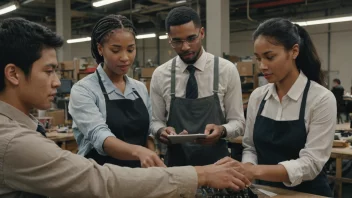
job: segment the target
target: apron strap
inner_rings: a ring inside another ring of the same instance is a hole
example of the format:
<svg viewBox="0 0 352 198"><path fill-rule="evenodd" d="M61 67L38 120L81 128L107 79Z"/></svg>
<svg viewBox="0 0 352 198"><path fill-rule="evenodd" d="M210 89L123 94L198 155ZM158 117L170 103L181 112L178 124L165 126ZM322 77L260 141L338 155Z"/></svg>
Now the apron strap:
<svg viewBox="0 0 352 198"><path fill-rule="evenodd" d="M98 77L99 84L103 93L105 100L109 100L109 98L105 88L103 84L99 73L97 69L96 72L96 73Z"/></svg>
<svg viewBox="0 0 352 198"><path fill-rule="evenodd" d="M218 93L218 89L219 77L219 57L215 56L214 57L214 72L213 87L213 93L216 94Z"/></svg>
<svg viewBox="0 0 352 198"><path fill-rule="evenodd" d="M308 78L308 80L305 87L302 100L300 110L299 119L304 119L305 113L306 104L307 96L309 89L310 85L310 81ZM266 102L265 98L269 91L267 91L267 92L264 96L262 100L258 111L257 116L261 114L264 108Z"/></svg>
<svg viewBox="0 0 352 198"><path fill-rule="evenodd" d="M142 99L142 98L136 90L135 88L132 88L134 94L138 96L137 97Z"/></svg>
<svg viewBox="0 0 352 198"><path fill-rule="evenodd" d="M172 61L171 74L171 98L175 98L175 74L176 76L175 72L176 73L175 69L176 65L176 59L175 57Z"/></svg>
<svg viewBox="0 0 352 198"><path fill-rule="evenodd" d="M261 115L262 112L264 108L266 101L265 99L267 94L268 94L269 90L268 90L264 96L260 104L258 112L257 111L257 116Z"/></svg>
<svg viewBox="0 0 352 198"><path fill-rule="evenodd" d="M304 91L301 104L300 111L299 119L302 120L304 120L306 105L307 96L309 89L310 85L310 81L308 78L307 81Z"/></svg>

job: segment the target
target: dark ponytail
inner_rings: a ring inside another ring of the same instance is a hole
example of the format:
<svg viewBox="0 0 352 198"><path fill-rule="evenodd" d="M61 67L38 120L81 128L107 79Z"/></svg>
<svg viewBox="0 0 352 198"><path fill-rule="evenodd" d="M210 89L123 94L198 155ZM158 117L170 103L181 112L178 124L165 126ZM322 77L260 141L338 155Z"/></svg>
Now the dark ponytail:
<svg viewBox="0 0 352 198"><path fill-rule="evenodd" d="M321 68L321 62L319 58L315 47L308 33L305 29L298 25L293 23L286 19L278 18L273 18L261 23L253 34L253 39L255 40L261 35L275 39L276 42L284 46L286 50L291 50L294 44L298 44L300 49L298 57L296 59L296 64L299 70L300 70L306 75L308 79L316 82L322 85L324 83L323 80L324 77Z"/></svg>
<svg viewBox="0 0 352 198"><path fill-rule="evenodd" d="M303 28L297 24L295 24L296 29L297 28L299 35L301 39L299 46L300 46L300 51L296 61L297 68L302 70L304 74L308 77L308 79L312 80L320 84L323 84L323 73L321 70L321 62L319 58L315 47L307 31Z"/></svg>
<svg viewBox="0 0 352 198"><path fill-rule="evenodd" d="M99 54L98 49L98 43L102 45L103 45L104 42L106 38L108 38L109 34L112 30L119 29L126 29L130 31L135 37L136 33L136 30L131 21L124 16L120 15L115 15L111 14L111 15L106 16L99 20L95 25L92 31L91 40L91 52L93 57L96 61L99 64L103 62L104 62L104 58Z"/></svg>

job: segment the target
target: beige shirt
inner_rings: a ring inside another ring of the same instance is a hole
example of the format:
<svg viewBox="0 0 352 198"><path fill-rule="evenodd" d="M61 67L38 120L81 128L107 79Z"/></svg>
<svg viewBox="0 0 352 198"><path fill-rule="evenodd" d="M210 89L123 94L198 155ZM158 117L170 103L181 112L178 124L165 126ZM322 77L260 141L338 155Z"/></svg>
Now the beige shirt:
<svg viewBox="0 0 352 198"><path fill-rule="evenodd" d="M52 141L43 137L40 133L36 132L38 122L24 114L17 109L0 100L0 197L12 198L25 197L41 197L40 195L46 196L54 198L57 197L88 198L99 197L103 198L156 197L164 198L171 197L194 197L197 189L197 174L193 167L153 168L144 169L142 168L125 168L109 164L101 166L94 161L61 149Z"/></svg>
<svg viewBox="0 0 352 198"><path fill-rule="evenodd" d="M221 108L227 123L223 125L227 129L228 138L234 138L240 135L243 135L245 122L243 110L241 84L239 74L235 65L229 61L219 57L219 90L218 94ZM171 73L172 59L155 69L153 74L150 91L152 108L152 124L151 131L154 135L160 128L165 127L169 115L171 98L170 94L171 84ZM214 61L214 55L207 53L203 48L203 52L201 56L194 65L197 69L195 75L198 86L198 98L206 97L213 94ZM185 98L186 87L189 76L189 71L185 68L189 65L185 64L178 55L176 58L176 84L175 82L176 97L180 97Z"/></svg>
<svg viewBox="0 0 352 198"><path fill-rule="evenodd" d="M288 186L295 186L304 181L314 179L321 171L330 156L335 131L336 121L336 100L331 91L316 83L311 81L306 103L305 116L304 118L307 131L307 138L305 146L299 153L299 158L286 161L280 162L286 169L289 175L290 183L283 183ZM281 121L298 120L304 89L308 80L306 76L301 72L298 78L289 91L282 99L281 104L274 84L268 84L256 89L250 96L247 112L246 128L243 140L244 149L242 162L249 162L257 165L257 156L255 146L253 140L253 130L258 110L264 95L268 92L265 99L266 103L261 115L277 121Z"/></svg>

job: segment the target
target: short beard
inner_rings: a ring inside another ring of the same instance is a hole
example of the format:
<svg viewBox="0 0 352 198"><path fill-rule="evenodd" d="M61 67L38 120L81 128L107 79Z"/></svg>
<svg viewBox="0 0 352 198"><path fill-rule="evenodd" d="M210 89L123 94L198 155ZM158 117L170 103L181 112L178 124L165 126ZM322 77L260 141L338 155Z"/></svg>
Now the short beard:
<svg viewBox="0 0 352 198"><path fill-rule="evenodd" d="M183 62L187 64L194 64L197 60L200 53L202 49L201 47L198 51L198 53L197 51L193 59L188 61L184 60L180 55L180 57Z"/></svg>

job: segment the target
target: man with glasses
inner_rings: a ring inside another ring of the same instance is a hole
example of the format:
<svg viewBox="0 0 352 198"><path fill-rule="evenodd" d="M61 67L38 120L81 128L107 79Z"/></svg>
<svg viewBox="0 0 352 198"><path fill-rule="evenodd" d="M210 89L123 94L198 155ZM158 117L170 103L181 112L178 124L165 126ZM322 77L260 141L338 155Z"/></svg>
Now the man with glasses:
<svg viewBox="0 0 352 198"><path fill-rule="evenodd" d="M201 21L198 15L193 9L186 7L177 7L170 11L166 20L166 28L168 32L170 46L174 49L178 56L170 60L157 68L153 74L150 91L152 107L153 111L152 116L152 132L162 145L168 145L165 161L168 166L197 165L211 164L224 157L229 155L227 144L224 138L233 138L243 134L244 128L244 119L242 101L240 78L237 69L234 64L222 58L217 57L205 51L202 46L202 41L205 35L204 29L201 25ZM171 144L166 136L180 134L196 134L203 133L208 136L204 139L200 139L195 142L179 144Z"/></svg>

